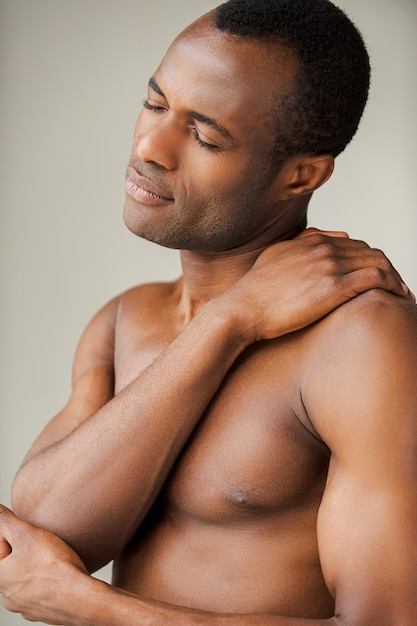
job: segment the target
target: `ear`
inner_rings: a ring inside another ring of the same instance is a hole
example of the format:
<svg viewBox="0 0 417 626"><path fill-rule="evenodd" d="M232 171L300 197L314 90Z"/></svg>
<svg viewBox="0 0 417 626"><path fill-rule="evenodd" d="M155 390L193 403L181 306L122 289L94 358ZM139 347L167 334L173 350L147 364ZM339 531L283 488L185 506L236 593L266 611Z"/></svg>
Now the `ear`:
<svg viewBox="0 0 417 626"><path fill-rule="evenodd" d="M314 156L304 156L293 159L286 164L282 170L282 174L284 178L283 182L286 189L287 197L298 197L303 195L310 194L324 184L332 175L334 168L334 158L330 155L318 155Z"/></svg>

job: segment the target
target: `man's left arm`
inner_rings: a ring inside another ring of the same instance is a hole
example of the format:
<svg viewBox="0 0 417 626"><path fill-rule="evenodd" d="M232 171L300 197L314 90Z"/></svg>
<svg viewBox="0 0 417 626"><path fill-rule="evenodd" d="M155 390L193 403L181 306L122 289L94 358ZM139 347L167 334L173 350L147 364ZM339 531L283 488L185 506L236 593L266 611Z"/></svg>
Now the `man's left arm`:
<svg viewBox="0 0 417 626"><path fill-rule="evenodd" d="M336 602L336 614L342 625L414 626L417 622L417 308L399 303L397 299L375 291L363 296L329 316L316 336L310 352L311 358L307 371L315 373L305 381L303 399L310 420L332 452L326 486L318 517L318 542L323 573L328 587Z"/></svg>
<svg viewBox="0 0 417 626"><path fill-rule="evenodd" d="M29 619L71 626L161 626L371 626L415 626L417 622L417 398L417 308L409 303L400 304L390 296L374 292L349 303L328 317L313 336L306 358L306 378L302 385L304 405L314 427L332 451L328 479L318 518L318 538L321 563L326 582L336 601L335 615L329 619L317 620L268 615L218 615L168 605L137 597L89 577L76 555L60 540L15 518L9 511L4 511L0 534L4 536L0 561L0 591L5 593L5 607L21 613Z"/></svg>

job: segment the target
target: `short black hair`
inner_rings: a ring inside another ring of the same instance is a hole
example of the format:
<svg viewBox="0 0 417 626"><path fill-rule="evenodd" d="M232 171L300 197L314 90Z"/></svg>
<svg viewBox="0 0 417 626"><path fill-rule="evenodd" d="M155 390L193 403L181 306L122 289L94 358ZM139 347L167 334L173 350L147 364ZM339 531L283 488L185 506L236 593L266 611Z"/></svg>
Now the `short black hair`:
<svg viewBox="0 0 417 626"><path fill-rule="evenodd" d="M344 12L328 0L229 0L215 9L215 27L233 35L286 46L295 53L299 66L291 94L278 99L274 108L274 118L276 125L276 144L273 157L276 165L293 156L304 154L330 154L335 157L343 151L356 132L368 98L370 81L370 61L362 36L356 27Z"/></svg>

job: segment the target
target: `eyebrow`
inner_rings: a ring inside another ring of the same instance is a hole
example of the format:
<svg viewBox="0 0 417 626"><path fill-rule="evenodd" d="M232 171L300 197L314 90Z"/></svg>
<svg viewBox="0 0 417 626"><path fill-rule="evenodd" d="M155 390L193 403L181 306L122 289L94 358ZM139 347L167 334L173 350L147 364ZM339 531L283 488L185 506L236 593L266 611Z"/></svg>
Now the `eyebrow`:
<svg viewBox="0 0 417 626"><path fill-rule="evenodd" d="M203 123L209 126L214 129L227 140L232 142L236 144L237 142L236 138L224 127L217 122L216 120L205 115L199 113L195 111L190 111L189 113L194 119ZM163 92L160 88L154 77L151 77L148 83L149 87L159 95L165 98L165 96Z"/></svg>

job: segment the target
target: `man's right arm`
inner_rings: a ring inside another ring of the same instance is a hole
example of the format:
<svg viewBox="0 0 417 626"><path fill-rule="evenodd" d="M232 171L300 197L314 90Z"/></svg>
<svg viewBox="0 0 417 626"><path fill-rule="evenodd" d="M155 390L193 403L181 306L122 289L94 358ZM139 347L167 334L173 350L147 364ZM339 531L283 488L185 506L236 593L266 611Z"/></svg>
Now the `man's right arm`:
<svg viewBox="0 0 417 626"><path fill-rule="evenodd" d="M100 365L86 366L75 387L68 406L46 429L25 461L15 480L13 492L13 505L19 515L41 527L52 531L72 546L93 572L117 555L131 538L156 498L182 448L231 365L245 346L238 322L227 309L209 303L172 344L137 378L113 398L107 401L110 377L105 368L101 371ZM80 351L85 352L84 342L99 341L95 326L101 323L99 315L81 342ZM91 414L94 403L103 405Z"/></svg>
<svg viewBox="0 0 417 626"><path fill-rule="evenodd" d="M45 430L30 452L15 480L13 499L15 509L21 517L58 535L71 545L92 571L111 560L123 550L155 500L179 454L234 361L245 348L255 341L278 337L308 325L359 293L378 286L406 296L400 279L381 254L350 240L316 235L274 245L263 253L249 272L230 288L206 304L170 346L122 392L112 398L111 327L109 320L115 314L107 309L97 316L82 340L76 361L76 382L72 396L66 408Z"/></svg>

